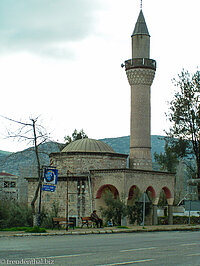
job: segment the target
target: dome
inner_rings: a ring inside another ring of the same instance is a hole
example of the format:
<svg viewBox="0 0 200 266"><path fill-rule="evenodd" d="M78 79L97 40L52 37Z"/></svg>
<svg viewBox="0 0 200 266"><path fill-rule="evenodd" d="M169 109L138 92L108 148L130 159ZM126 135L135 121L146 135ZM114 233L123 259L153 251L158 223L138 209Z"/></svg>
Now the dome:
<svg viewBox="0 0 200 266"><path fill-rule="evenodd" d="M115 153L115 151L107 144L102 141L97 140L93 139L86 138L84 139L77 140L73 142L72 142L65 147L62 151L63 152L88 152L109 153Z"/></svg>

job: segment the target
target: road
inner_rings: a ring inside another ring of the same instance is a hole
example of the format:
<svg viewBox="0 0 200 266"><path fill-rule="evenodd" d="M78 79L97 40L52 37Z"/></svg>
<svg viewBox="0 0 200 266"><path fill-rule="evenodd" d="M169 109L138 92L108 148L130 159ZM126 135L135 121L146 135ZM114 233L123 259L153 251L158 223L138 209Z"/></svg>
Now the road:
<svg viewBox="0 0 200 266"><path fill-rule="evenodd" d="M158 265L164 266L171 265L191 266L200 265L200 232L180 231L172 232L131 233L111 234L78 235L56 236L36 236L14 237L0 237L0 260L1 264L6 265L12 264L17 265L35 264L50 265L86 265L88 266L93 265L97 266L133 265L137 264L142 265L149 265L153 266Z"/></svg>

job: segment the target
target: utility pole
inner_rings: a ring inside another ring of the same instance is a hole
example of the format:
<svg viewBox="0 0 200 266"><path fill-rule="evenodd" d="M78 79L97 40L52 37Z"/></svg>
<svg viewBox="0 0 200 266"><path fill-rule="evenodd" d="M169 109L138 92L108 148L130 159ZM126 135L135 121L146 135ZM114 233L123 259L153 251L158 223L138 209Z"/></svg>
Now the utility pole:
<svg viewBox="0 0 200 266"><path fill-rule="evenodd" d="M146 198L146 194L144 191L143 200L143 222L142 223L144 229L145 217L145 204Z"/></svg>
<svg viewBox="0 0 200 266"><path fill-rule="evenodd" d="M69 170L67 170L67 183L66 198L66 231L68 231L68 218L69 214L68 216L69 212Z"/></svg>

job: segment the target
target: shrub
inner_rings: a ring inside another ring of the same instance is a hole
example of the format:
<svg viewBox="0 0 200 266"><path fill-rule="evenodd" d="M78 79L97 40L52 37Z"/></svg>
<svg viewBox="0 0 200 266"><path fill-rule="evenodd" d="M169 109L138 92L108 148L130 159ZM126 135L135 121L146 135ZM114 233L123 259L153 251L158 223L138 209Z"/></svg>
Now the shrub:
<svg viewBox="0 0 200 266"><path fill-rule="evenodd" d="M10 228L0 229L2 231L25 231L30 227L12 227Z"/></svg>
<svg viewBox="0 0 200 266"><path fill-rule="evenodd" d="M53 228L53 224L52 219L54 217L58 217L58 213L59 209L58 203L56 203L54 202L52 206L52 210L49 212L47 212L43 207L41 214L41 226L47 228Z"/></svg>
<svg viewBox="0 0 200 266"><path fill-rule="evenodd" d="M189 222L189 217L187 216L173 216L173 224L188 224ZM166 216L161 216L163 217L158 217L158 224L164 225L168 224L168 217ZM200 224L200 217L192 216L190 218L190 224Z"/></svg>
<svg viewBox="0 0 200 266"><path fill-rule="evenodd" d="M45 228L41 228L38 226L34 226L36 227L29 228L25 230L25 232L32 233L45 233L46 232Z"/></svg>
<svg viewBox="0 0 200 266"><path fill-rule="evenodd" d="M18 201L10 200L1 200L0 203L0 228L20 227L25 226L32 226L32 213L30 208L28 208L27 204L16 202Z"/></svg>
<svg viewBox="0 0 200 266"><path fill-rule="evenodd" d="M127 213L126 205L125 204L119 197L115 199L112 194L111 192L107 192L104 196L104 200L107 207L105 208L101 207L102 216L106 218L106 225L108 221L112 221L113 223L113 225L121 225L121 219L125 217Z"/></svg>
<svg viewBox="0 0 200 266"><path fill-rule="evenodd" d="M163 225L167 225L168 223L168 217L166 216L161 216L163 217L158 217L158 224Z"/></svg>
<svg viewBox="0 0 200 266"><path fill-rule="evenodd" d="M141 225L141 224L143 220L143 202L138 202L136 201L132 204L134 205L128 205L127 208L128 217L130 222L130 224L135 224L136 221L137 223L137 225ZM150 202L145 204L145 217L151 214L152 205Z"/></svg>
<svg viewBox="0 0 200 266"><path fill-rule="evenodd" d="M1 200L0 203L0 229L15 227L32 227L33 225L32 212L31 208L28 207L27 204L18 202L13 200ZM52 210L51 212L47 212L44 207L42 209L40 215L40 225L43 227L48 228L52 228L53 224L52 223L52 219L53 217L57 217L58 213L58 204L54 203L52 206ZM38 209L37 212L38 214Z"/></svg>
<svg viewBox="0 0 200 266"><path fill-rule="evenodd" d="M132 205L131 206L127 206L128 214L129 219L131 224L135 224L136 221L138 223L136 224L141 224L142 222L143 217L142 216L143 210L142 212L142 207L143 207L142 203L136 202Z"/></svg>
<svg viewBox="0 0 200 266"><path fill-rule="evenodd" d="M105 208L101 207L102 216L106 218L106 225L108 221L112 221L114 226L115 225L121 225L121 219L128 215L129 220L131 224L134 224L137 220L137 224L142 224L143 214L143 202L138 202L138 198L139 199L141 195L140 194L136 194L136 196L134 200L131 204L127 206L124 201L119 198L119 197L115 199L112 193L108 192L104 195L104 199L106 206ZM152 205L151 202L145 204L145 215L147 216L150 214Z"/></svg>
<svg viewBox="0 0 200 266"><path fill-rule="evenodd" d="M174 216L173 219L173 224L188 224L189 222L189 217L187 216ZM190 218L190 223L193 224L200 224L200 217L192 216Z"/></svg>
<svg viewBox="0 0 200 266"><path fill-rule="evenodd" d="M118 229L128 229L128 227L126 226L117 226Z"/></svg>

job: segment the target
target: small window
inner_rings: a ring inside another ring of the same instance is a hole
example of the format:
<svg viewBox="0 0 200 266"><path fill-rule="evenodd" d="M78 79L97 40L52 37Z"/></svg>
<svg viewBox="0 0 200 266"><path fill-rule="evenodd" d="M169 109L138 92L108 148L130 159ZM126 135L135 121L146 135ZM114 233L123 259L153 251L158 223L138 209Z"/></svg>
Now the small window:
<svg viewBox="0 0 200 266"><path fill-rule="evenodd" d="M4 188L8 188L9 186L9 182L8 181L4 181Z"/></svg>
<svg viewBox="0 0 200 266"><path fill-rule="evenodd" d="M11 182L10 185L10 187L15 188L16 186L16 182Z"/></svg>

